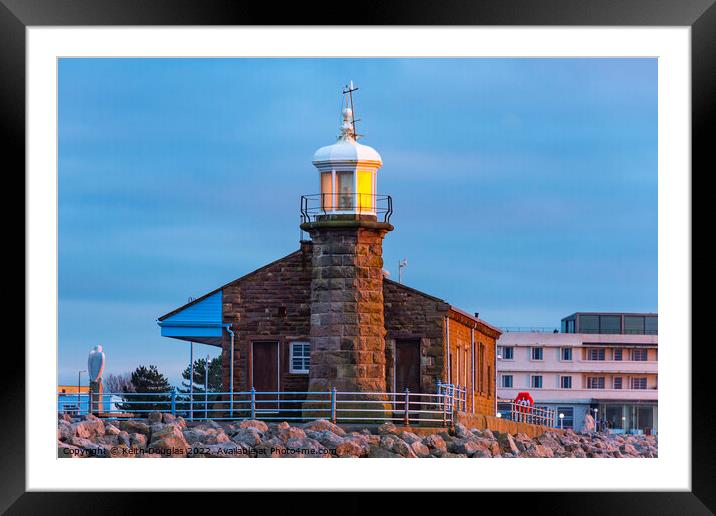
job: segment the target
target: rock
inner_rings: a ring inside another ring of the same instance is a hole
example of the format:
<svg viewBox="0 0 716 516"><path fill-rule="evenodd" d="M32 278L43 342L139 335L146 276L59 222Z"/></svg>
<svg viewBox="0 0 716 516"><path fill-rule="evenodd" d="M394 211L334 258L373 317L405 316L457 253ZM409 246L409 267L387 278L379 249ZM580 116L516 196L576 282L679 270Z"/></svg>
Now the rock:
<svg viewBox="0 0 716 516"><path fill-rule="evenodd" d="M184 437L188 443L193 444L201 443L206 445L227 442L231 440L228 435L224 432L223 428L215 429L217 428L209 428L198 426L192 428L186 429L183 432ZM179 429L178 425L164 425L167 426L173 426Z"/></svg>
<svg viewBox="0 0 716 516"><path fill-rule="evenodd" d="M58 446L57 455L58 458L84 458L87 456L83 454L83 450L79 447L62 442L58 442Z"/></svg>
<svg viewBox="0 0 716 516"><path fill-rule="evenodd" d="M397 434L398 430L396 426L391 422L387 422L383 424L381 424L378 428L378 434L380 435Z"/></svg>
<svg viewBox="0 0 716 516"><path fill-rule="evenodd" d="M153 411L148 414L147 418L150 425L153 423L158 423L162 422L162 413L157 411Z"/></svg>
<svg viewBox="0 0 716 516"><path fill-rule="evenodd" d="M125 446L126 448L130 448L131 446L130 438L129 434L125 431L120 431L117 437L118 437L118 441L119 445Z"/></svg>
<svg viewBox="0 0 716 516"><path fill-rule="evenodd" d="M346 439L336 446L336 455L343 458L350 457L359 457L363 455L365 451L363 446L354 439Z"/></svg>
<svg viewBox="0 0 716 516"><path fill-rule="evenodd" d="M306 433L300 428L296 427L292 427L289 425L285 427L279 426L277 430L277 435L285 442L292 439L306 439Z"/></svg>
<svg viewBox="0 0 716 516"><path fill-rule="evenodd" d="M162 454L169 457L186 457L189 445L180 428L176 425L166 425L163 429L153 434L148 448L161 450Z"/></svg>
<svg viewBox="0 0 716 516"><path fill-rule="evenodd" d="M497 441L500 445L500 449L503 454L506 453L518 454L519 450L511 434L503 432L499 432L497 436Z"/></svg>
<svg viewBox="0 0 716 516"><path fill-rule="evenodd" d="M89 413L84 416L84 420L87 421L100 421L102 420L93 414Z"/></svg>
<svg viewBox="0 0 716 516"><path fill-rule="evenodd" d="M170 413L163 413L161 419L162 422L166 424L175 424L177 421L177 417Z"/></svg>
<svg viewBox="0 0 716 516"><path fill-rule="evenodd" d="M286 447L289 452L289 456L301 457L302 458L311 458L330 457L331 455L327 449L317 441L306 437L301 438L290 438L286 443Z"/></svg>
<svg viewBox="0 0 716 516"><path fill-rule="evenodd" d="M239 428L254 428L263 434L268 432L269 429L267 424L265 422L257 420L245 420L240 423Z"/></svg>
<svg viewBox="0 0 716 516"><path fill-rule="evenodd" d="M75 428L70 423L65 420L60 420L58 423L58 439L62 441L67 441L75 435Z"/></svg>
<svg viewBox="0 0 716 516"><path fill-rule="evenodd" d="M331 422L326 420L315 420L301 426L305 431L309 431L309 430L318 432L323 431L327 431L331 432L336 435L342 437L346 435L346 433L343 429Z"/></svg>
<svg viewBox="0 0 716 516"><path fill-rule="evenodd" d="M125 420L123 421L119 421L118 426L120 430L124 430L130 434L135 433L140 433L148 436L151 432L150 426L141 421L133 420Z"/></svg>
<svg viewBox="0 0 716 516"><path fill-rule="evenodd" d="M181 416L177 416L176 419L176 423L179 427L183 429L184 428L187 426L186 423L185 419Z"/></svg>
<svg viewBox="0 0 716 516"><path fill-rule="evenodd" d="M117 436L119 435L121 431L115 426L111 424L106 424L105 427L105 435L110 435Z"/></svg>
<svg viewBox="0 0 716 516"><path fill-rule="evenodd" d="M338 445L342 443L345 438L339 436L332 432L328 430L319 431L315 431L307 430L306 435L311 438L316 440L328 448L332 449L336 449Z"/></svg>
<svg viewBox="0 0 716 516"><path fill-rule="evenodd" d="M414 433L406 431L404 431L399 434L400 438L404 441L409 444L412 444L416 442L420 442L422 441L420 437Z"/></svg>
<svg viewBox="0 0 716 516"><path fill-rule="evenodd" d="M255 456L260 458L279 457L285 456L286 446L281 439L276 436L261 443L254 448Z"/></svg>
<svg viewBox="0 0 716 516"><path fill-rule="evenodd" d="M83 421L72 423L72 434L77 437L87 439L104 435L105 430L104 423L99 419L93 416L94 419L87 419Z"/></svg>
<svg viewBox="0 0 716 516"><path fill-rule="evenodd" d="M474 434L469 430L464 425L460 423L456 423L455 426L455 435L459 438L470 438L474 437Z"/></svg>
<svg viewBox="0 0 716 516"><path fill-rule="evenodd" d="M494 440L496 439L492 431L488 429L484 429L479 432L482 437L487 439Z"/></svg>
<svg viewBox="0 0 716 516"><path fill-rule="evenodd" d="M252 427L247 427L243 428L240 428L231 438L232 441L236 443L242 443L250 447L256 446L261 443L261 434L256 428Z"/></svg>
<svg viewBox="0 0 716 516"><path fill-rule="evenodd" d="M129 433L130 447L135 447L141 449L146 448L147 444L147 436L144 434L135 432L130 434Z"/></svg>
<svg viewBox="0 0 716 516"><path fill-rule="evenodd" d="M628 444L624 444L619 447L619 451L624 455L633 456L637 456L639 455L637 451L633 445Z"/></svg>
<svg viewBox="0 0 716 516"><path fill-rule="evenodd" d="M249 448L233 442L223 442L211 445L207 447L205 453L201 455L205 457L222 458L245 458L250 457L250 452ZM200 455L191 455L195 457Z"/></svg>
<svg viewBox="0 0 716 516"><path fill-rule="evenodd" d="M467 456L471 456L478 452L478 451L485 455L490 456L487 445L482 442L475 440L466 440L456 448L455 452L458 453L466 454Z"/></svg>
<svg viewBox="0 0 716 516"><path fill-rule="evenodd" d="M423 443L430 448L445 451L447 450L447 446L444 440L440 435L436 434L432 434L423 439Z"/></svg>
<svg viewBox="0 0 716 516"><path fill-rule="evenodd" d="M373 458L402 458L401 455L394 453L383 448L379 446L371 445L370 449L366 457Z"/></svg>
<svg viewBox="0 0 716 516"><path fill-rule="evenodd" d="M65 413L61 413L58 417L58 420L67 422L68 423L72 423L72 418L69 414Z"/></svg>
<svg viewBox="0 0 716 516"><path fill-rule="evenodd" d="M410 447L416 456L422 458L430 456L430 451L428 447L418 440L410 443Z"/></svg>
<svg viewBox="0 0 716 516"><path fill-rule="evenodd" d="M386 450L408 458L415 458L416 455L408 444L397 436L386 434L381 437L380 443L380 447Z"/></svg>

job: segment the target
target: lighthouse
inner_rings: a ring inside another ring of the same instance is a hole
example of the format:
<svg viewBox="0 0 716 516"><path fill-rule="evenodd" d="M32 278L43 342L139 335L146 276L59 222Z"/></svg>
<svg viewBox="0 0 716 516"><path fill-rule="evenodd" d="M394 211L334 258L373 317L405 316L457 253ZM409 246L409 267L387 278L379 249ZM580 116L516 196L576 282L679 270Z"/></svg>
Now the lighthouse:
<svg viewBox="0 0 716 516"><path fill-rule="evenodd" d="M386 367L382 245L385 235L391 231L392 198L377 193L378 171L382 165L382 158L376 150L358 142L352 98L354 90L352 83L344 90L345 106L341 113L342 119L337 142L316 150L312 162L318 173L319 194L301 196L302 228L310 235L312 242L312 268L310 313L311 364L308 390L314 392L333 388L345 392L386 392Z"/></svg>

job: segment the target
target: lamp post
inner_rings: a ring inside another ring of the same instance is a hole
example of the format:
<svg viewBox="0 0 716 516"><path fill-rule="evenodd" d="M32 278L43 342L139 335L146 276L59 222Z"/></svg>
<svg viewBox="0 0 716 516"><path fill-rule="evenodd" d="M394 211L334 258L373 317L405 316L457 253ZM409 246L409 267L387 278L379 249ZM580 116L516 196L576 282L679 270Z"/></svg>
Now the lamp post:
<svg viewBox="0 0 716 516"><path fill-rule="evenodd" d="M81 414L81 374L87 372L87 370L82 370L78 371L78 390L77 394L78 398L78 411L77 415L80 416Z"/></svg>
<svg viewBox="0 0 716 516"><path fill-rule="evenodd" d="M205 387L204 385L205 393L205 418L208 419L208 395L209 363L209 355L207 354L205 366Z"/></svg>
<svg viewBox="0 0 716 516"><path fill-rule="evenodd" d="M563 425L564 413L560 413L559 415L560 423L560 429L563 429Z"/></svg>
<svg viewBox="0 0 716 516"><path fill-rule="evenodd" d="M598 421L598 408L594 408L593 411L594 413L595 429L598 433L599 430Z"/></svg>

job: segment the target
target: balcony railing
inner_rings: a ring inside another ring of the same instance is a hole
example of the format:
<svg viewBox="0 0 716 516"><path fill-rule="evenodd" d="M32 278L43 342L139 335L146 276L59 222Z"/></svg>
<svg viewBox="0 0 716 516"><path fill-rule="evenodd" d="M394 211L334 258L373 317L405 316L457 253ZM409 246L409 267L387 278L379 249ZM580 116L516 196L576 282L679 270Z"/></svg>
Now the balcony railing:
<svg viewBox="0 0 716 516"><path fill-rule="evenodd" d="M333 215L355 214L360 215L373 215L383 222L388 223L393 212L392 199L390 195L380 195L349 192L349 193L332 194L324 193L301 196L301 223L313 222L324 216Z"/></svg>

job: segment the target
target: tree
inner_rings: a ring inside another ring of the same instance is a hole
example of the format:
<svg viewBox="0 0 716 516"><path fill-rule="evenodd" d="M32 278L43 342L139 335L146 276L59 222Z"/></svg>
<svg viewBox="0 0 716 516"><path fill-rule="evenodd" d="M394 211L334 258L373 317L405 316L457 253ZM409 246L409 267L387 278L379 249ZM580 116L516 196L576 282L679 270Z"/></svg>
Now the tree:
<svg viewBox="0 0 716 516"><path fill-rule="evenodd" d="M120 409L134 413L138 416L146 416L147 413L153 411L167 411L171 409L171 396L170 392L172 388L167 379L164 375L160 373L155 365L150 365L149 367L139 366L135 371L131 373L131 387L127 386L128 389L133 387L134 391L124 390L121 392L134 392L131 396L126 396L126 401L120 404Z"/></svg>
<svg viewBox="0 0 716 516"><path fill-rule="evenodd" d="M131 379L131 373L126 372L115 375L116 374L109 374L103 381L105 392L114 394L116 393L135 392L134 386Z"/></svg>
<svg viewBox="0 0 716 516"><path fill-rule="evenodd" d="M221 355L209 360L208 375L208 389L206 392L204 387L206 382L206 365L207 361L204 357L194 361L194 373L193 377L194 383L193 394L194 418L203 418L217 416L219 412L220 405L215 403L209 403L211 400L215 402L220 400L221 396L217 395L212 396L209 393L222 391L222 362ZM186 367L182 374L182 386L178 390L182 395L177 402L177 409L185 413L189 414L189 406L190 380L191 372L190 367ZM208 408L208 414L203 408Z"/></svg>

